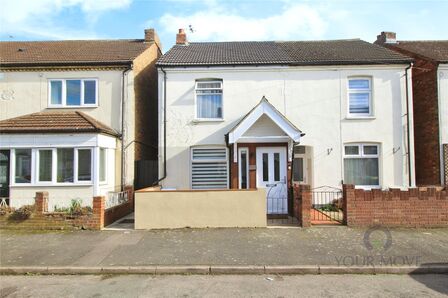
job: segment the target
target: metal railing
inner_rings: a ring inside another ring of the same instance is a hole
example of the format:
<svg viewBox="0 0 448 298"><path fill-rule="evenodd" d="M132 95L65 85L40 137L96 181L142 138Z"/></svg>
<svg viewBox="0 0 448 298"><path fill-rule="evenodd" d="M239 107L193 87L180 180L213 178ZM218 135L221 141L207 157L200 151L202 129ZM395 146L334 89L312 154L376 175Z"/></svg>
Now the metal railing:
<svg viewBox="0 0 448 298"><path fill-rule="evenodd" d="M343 223L343 194L341 189L327 186L321 186L323 187L318 187L311 190L312 198L311 221L320 222L336 222Z"/></svg>
<svg viewBox="0 0 448 298"><path fill-rule="evenodd" d="M113 208L114 207L125 203L128 202L129 198L129 192L127 191L122 191L118 192L109 192L106 199L105 204L105 209Z"/></svg>

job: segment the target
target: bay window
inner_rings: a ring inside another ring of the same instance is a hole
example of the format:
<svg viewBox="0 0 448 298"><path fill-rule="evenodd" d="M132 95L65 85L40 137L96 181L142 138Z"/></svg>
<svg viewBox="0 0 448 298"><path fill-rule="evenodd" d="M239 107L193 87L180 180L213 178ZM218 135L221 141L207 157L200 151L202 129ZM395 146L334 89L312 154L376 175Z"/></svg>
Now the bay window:
<svg viewBox="0 0 448 298"><path fill-rule="evenodd" d="M222 100L223 93L222 88L222 80L213 80L208 81L196 81L196 118L201 119L223 119L222 108L223 105Z"/></svg>
<svg viewBox="0 0 448 298"><path fill-rule="evenodd" d="M14 149L14 181L17 185L25 183L29 184L46 185L54 185L70 183L71 184L88 184L93 182L93 148L40 148L36 149ZM105 172L101 175L105 176Z"/></svg>
<svg viewBox="0 0 448 298"><path fill-rule="evenodd" d="M354 117L367 117L373 115L372 110L372 96L371 79L364 77L360 77L358 78L349 78L348 83L348 115Z"/></svg>
<svg viewBox="0 0 448 298"><path fill-rule="evenodd" d="M96 106L98 102L98 86L96 79L51 79L49 82L49 107L69 107Z"/></svg>
<svg viewBox="0 0 448 298"><path fill-rule="evenodd" d="M379 171L379 145L371 144L346 144L344 147L344 183L364 187L376 187L380 186Z"/></svg>
<svg viewBox="0 0 448 298"><path fill-rule="evenodd" d="M191 179L192 189L228 189L228 161L227 148L205 147L199 148L192 148L191 157Z"/></svg>
<svg viewBox="0 0 448 298"><path fill-rule="evenodd" d="M106 149L104 148L100 148L99 151L99 181L102 182L106 182L106 158L107 160L106 153Z"/></svg>

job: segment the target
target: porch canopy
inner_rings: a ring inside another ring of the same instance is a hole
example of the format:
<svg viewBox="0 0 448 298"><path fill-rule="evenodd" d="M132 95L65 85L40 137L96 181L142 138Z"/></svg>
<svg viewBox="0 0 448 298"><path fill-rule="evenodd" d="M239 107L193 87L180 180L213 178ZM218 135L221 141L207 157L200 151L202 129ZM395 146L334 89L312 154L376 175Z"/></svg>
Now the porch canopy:
<svg viewBox="0 0 448 298"><path fill-rule="evenodd" d="M250 111L231 129L227 135L227 142L230 146L232 143L235 148L237 143L288 143L289 152L291 151L294 143L299 143L301 138L304 134L280 112L263 96L260 102ZM236 151L234 150L234 162L238 161ZM292 154L288 154L290 159Z"/></svg>

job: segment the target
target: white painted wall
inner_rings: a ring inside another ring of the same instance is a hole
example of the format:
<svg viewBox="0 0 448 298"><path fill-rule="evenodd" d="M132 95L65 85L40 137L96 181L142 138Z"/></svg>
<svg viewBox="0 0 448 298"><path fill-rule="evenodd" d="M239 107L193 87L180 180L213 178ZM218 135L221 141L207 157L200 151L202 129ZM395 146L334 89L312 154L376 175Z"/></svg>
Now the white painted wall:
<svg viewBox="0 0 448 298"><path fill-rule="evenodd" d="M391 66L312 67L264 67L165 69L167 73L167 178L162 182L163 186L181 189L190 188L190 146L199 145L225 145L224 135L265 96L268 100L294 124L306 134L301 140L301 144L313 147L312 165L313 175L311 183L314 187L324 185L339 186L343 175L342 149L344 143L355 142L375 142L381 144L380 171L381 175L380 180L383 187L407 185L408 174L405 150L406 135L405 98L405 65ZM195 108L195 80L201 78L219 78L223 80L223 108L224 122L194 122ZM347 119L347 79L351 76L372 76L374 118L369 119ZM159 110L160 135L163 136L163 74L160 70L159 75ZM160 140L160 171L163 175L163 137ZM399 149L394 155L393 148ZM329 148L333 149L331 153L327 154Z"/></svg>

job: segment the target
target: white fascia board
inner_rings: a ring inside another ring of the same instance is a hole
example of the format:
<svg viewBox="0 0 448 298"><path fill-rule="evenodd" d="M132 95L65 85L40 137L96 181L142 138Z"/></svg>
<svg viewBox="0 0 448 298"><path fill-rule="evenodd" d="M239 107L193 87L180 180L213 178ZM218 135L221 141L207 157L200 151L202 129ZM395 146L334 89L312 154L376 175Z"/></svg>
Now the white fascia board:
<svg viewBox="0 0 448 298"><path fill-rule="evenodd" d="M103 146L109 148L115 148L116 144L116 138L109 136L98 134L0 134L0 148L46 148L65 147L90 147Z"/></svg>
<svg viewBox="0 0 448 298"><path fill-rule="evenodd" d="M243 135L262 115L266 115L277 125L295 142L299 142L301 134L298 130L291 125L285 118L278 113L266 102L262 102L253 110L246 117L233 131L229 133L229 143L234 143L241 139Z"/></svg>

